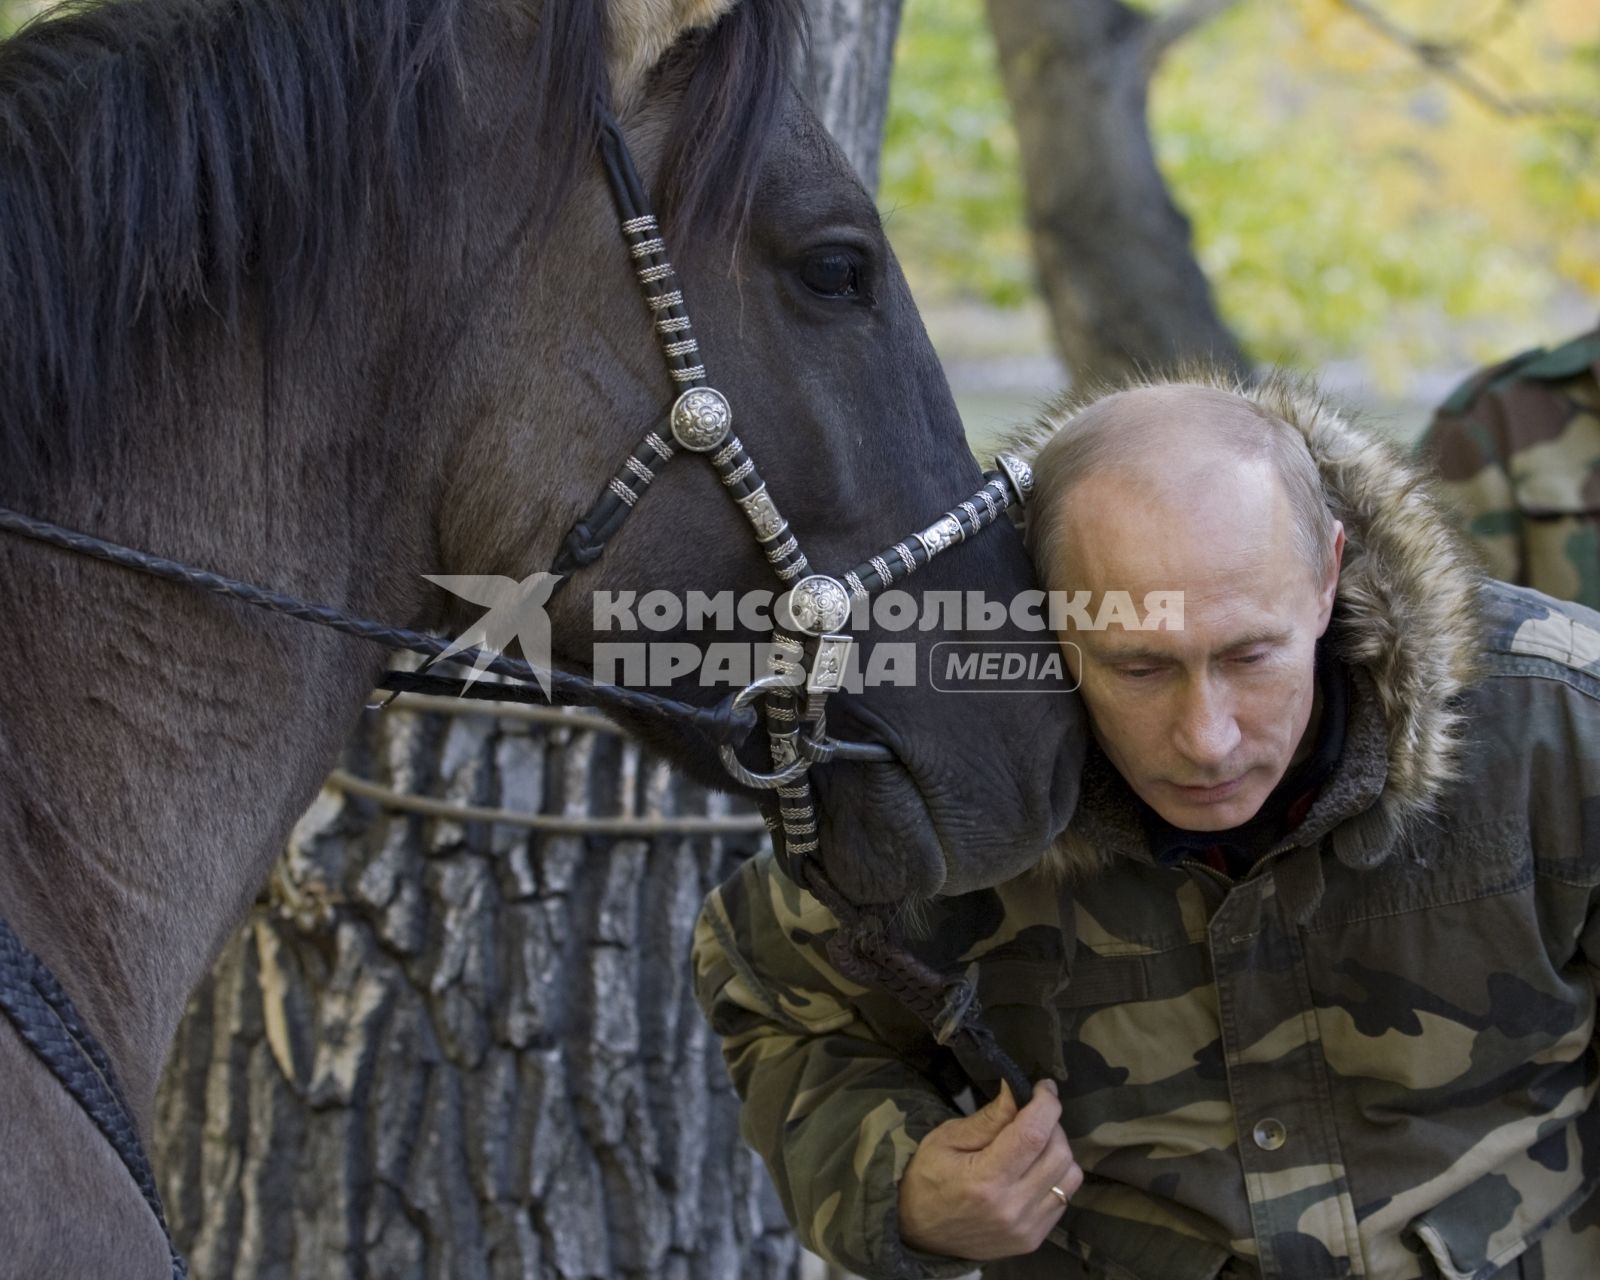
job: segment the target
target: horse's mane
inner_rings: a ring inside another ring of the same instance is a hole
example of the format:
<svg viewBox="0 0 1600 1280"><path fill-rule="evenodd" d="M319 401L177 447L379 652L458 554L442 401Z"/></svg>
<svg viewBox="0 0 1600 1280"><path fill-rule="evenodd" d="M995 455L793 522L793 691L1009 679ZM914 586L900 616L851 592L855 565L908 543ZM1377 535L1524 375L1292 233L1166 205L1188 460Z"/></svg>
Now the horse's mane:
<svg viewBox="0 0 1600 1280"><path fill-rule="evenodd" d="M70 466L93 447L98 419L139 378L165 367L181 321L202 306L233 322L252 296L269 296L275 316L314 303L375 216L405 233L440 217L468 117L462 37L475 0L76 0L0 45L0 481L9 492L28 488L27 476ZM665 194L683 229L738 221L778 107L800 20L797 0L749 0L698 40L664 172L674 176ZM594 0L547 0L525 75L537 101L543 173L530 192L532 226L553 216L592 149L605 79L602 5Z"/></svg>

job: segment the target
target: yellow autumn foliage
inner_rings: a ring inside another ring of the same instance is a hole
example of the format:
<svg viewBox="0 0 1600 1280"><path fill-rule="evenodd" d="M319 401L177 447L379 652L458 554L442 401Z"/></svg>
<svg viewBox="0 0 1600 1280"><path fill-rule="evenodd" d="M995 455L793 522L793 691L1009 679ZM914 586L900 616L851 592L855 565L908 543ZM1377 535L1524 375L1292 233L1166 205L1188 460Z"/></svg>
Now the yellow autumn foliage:
<svg viewBox="0 0 1600 1280"><path fill-rule="evenodd" d="M1413 49L1374 28L1347 0L1243 0L1174 48L1151 86L1151 123L1159 159L1175 197L1194 222L1197 252L1229 321L1259 358L1306 364L1359 356L1386 382L1422 365L1491 355L1558 336L1575 314L1600 309L1600 5L1591 0L1368 0L1379 19L1450 51L1450 68L1426 67ZM1003 304L1016 300L1028 264L1016 257L1021 187L1005 168L1016 157L979 0L909 0L896 72L882 196L895 242L915 285L936 295L977 293ZM1564 99L1565 110L1498 111L1476 96L1479 90L1515 106L1526 100ZM953 130L941 121L941 102L964 123Z"/></svg>

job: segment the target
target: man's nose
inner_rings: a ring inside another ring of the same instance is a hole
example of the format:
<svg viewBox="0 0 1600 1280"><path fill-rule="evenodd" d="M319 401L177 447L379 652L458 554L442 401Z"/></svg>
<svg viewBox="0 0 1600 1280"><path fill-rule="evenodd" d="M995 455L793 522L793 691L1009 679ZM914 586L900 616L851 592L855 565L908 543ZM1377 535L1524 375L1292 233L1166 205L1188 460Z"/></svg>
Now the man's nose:
<svg viewBox="0 0 1600 1280"><path fill-rule="evenodd" d="M1177 750L1191 763L1202 768L1213 768L1224 763L1234 752L1242 738L1230 694L1219 682L1203 677L1191 683L1187 690L1174 735Z"/></svg>

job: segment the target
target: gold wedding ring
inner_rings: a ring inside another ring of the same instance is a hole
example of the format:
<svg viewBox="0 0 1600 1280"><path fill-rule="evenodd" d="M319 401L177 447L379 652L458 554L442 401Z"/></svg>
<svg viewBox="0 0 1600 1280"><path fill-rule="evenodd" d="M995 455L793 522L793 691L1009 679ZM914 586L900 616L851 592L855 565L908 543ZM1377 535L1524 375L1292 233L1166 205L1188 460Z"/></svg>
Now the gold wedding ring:
<svg viewBox="0 0 1600 1280"><path fill-rule="evenodd" d="M1068 1204L1068 1195L1058 1185L1050 1185L1049 1192L1059 1199L1064 1208Z"/></svg>

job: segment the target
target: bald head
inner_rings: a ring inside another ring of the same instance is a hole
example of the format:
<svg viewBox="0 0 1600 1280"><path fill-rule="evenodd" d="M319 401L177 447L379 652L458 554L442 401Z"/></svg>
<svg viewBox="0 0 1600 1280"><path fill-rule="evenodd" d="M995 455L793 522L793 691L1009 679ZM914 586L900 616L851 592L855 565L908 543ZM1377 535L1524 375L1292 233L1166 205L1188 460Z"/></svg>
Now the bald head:
<svg viewBox="0 0 1600 1280"><path fill-rule="evenodd" d="M1157 513L1176 515L1213 507L1216 517L1236 513L1235 523L1259 523L1270 516L1262 504L1284 503L1295 550L1317 582L1327 575L1335 527L1316 466L1300 433L1244 396L1211 387L1179 383L1130 389L1100 398L1066 421L1040 450L1034 464L1036 489L1029 521L1029 544L1045 578L1054 580L1075 511L1088 521L1105 514L1098 499L1078 507L1068 497L1092 477L1114 484L1121 499L1134 499L1154 520Z"/></svg>

